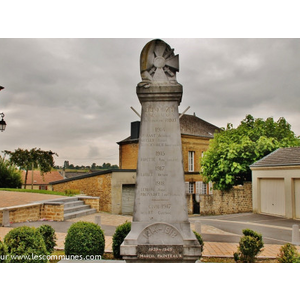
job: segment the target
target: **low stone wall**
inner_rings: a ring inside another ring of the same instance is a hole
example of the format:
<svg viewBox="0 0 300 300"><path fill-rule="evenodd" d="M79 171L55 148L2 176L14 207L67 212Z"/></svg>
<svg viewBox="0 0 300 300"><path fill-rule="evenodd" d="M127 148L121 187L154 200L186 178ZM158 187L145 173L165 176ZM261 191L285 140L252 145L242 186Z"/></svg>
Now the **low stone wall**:
<svg viewBox="0 0 300 300"><path fill-rule="evenodd" d="M6 226L10 223L17 223L29 221L37 221L41 219L56 221L64 221L64 205L59 203L54 203L49 204L43 203L36 203L34 204L28 204L11 207L3 208L0 209L0 224Z"/></svg>
<svg viewBox="0 0 300 300"><path fill-rule="evenodd" d="M64 205L60 203L55 203L47 204L45 203L41 206L41 210L40 219L43 219L57 221L63 221L64 219Z"/></svg>
<svg viewBox="0 0 300 300"><path fill-rule="evenodd" d="M97 212L101 211L100 210L100 199L98 197L94 197L82 196L84 197L79 196L78 199L79 200L85 201L84 202L85 204L90 206L92 209L96 209Z"/></svg>
<svg viewBox="0 0 300 300"><path fill-rule="evenodd" d="M214 190L212 195L200 195L200 215L211 215L230 214L239 213L252 212L252 182L245 182L243 186L237 186L228 191L224 191Z"/></svg>

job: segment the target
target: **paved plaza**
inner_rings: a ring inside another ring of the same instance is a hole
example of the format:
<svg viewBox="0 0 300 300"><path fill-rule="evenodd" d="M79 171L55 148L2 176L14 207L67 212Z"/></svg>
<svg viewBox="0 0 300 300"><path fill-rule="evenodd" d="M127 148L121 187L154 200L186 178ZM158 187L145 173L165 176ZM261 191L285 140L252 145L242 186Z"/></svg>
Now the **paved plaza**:
<svg viewBox="0 0 300 300"><path fill-rule="evenodd" d="M95 222L95 217L100 215L101 223L101 227L104 231L105 235L105 252L112 252L112 239L116 226L123 224L125 221L132 222L132 216L115 215L103 212L99 213L72 219L63 222L47 221L28 222L11 224L11 227L0 227L0 237L2 241L4 237L12 228L25 225L27 226L38 227L46 223L55 229L57 238L57 249L64 249L65 238L69 227L75 222L80 221ZM218 236L223 235L225 239L232 240L228 238L235 235L213 226L203 224L201 227L201 235L209 237L209 241L204 240L204 246L203 257L233 257L233 253L237 250L238 243L226 242L216 242L212 241L214 236ZM33 202L50 199L59 198L59 196L26 193L8 192L0 191L0 207L8 207L17 205L26 204ZM264 249L258 257L273 258L277 256L282 245L278 244L265 244ZM190 217L192 230L195 230L195 217ZM297 247L300 252L300 247L297 246Z"/></svg>

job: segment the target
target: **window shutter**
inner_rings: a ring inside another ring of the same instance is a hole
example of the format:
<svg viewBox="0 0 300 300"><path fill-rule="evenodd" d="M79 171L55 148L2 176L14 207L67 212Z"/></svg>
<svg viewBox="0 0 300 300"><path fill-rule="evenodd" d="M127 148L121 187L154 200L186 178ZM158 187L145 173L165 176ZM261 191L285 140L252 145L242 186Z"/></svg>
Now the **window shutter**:
<svg viewBox="0 0 300 300"><path fill-rule="evenodd" d="M185 182L185 190L186 194L189 194L189 182Z"/></svg>
<svg viewBox="0 0 300 300"><path fill-rule="evenodd" d="M196 184L196 194L201 194L202 188L202 184L204 184L200 181L197 181Z"/></svg>

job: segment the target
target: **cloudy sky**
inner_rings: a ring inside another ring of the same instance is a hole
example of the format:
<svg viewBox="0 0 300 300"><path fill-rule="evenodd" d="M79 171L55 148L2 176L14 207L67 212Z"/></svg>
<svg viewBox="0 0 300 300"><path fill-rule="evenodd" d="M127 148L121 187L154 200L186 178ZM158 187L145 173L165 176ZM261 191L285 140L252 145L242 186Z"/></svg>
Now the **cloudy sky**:
<svg viewBox="0 0 300 300"><path fill-rule="evenodd" d="M135 92L136 85L140 82L139 65L140 53L145 44L154 38L142 38L44 39L37 38L29 39L0 39L0 85L6 88L0 92L0 112L4 112L7 125L6 131L0 134L0 151L20 148L29 149L35 147L56 152L60 156L54 160L61 166L66 159L76 165L100 164L107 162L118 165L118 146L116 142L128 137L130 132L130 122L138 120L131 106L140 111L141 107ZM246 114L252 114L255 118L284 117L291 125L294 132L300 136L300 123L299 119L300 105L300 39L239 39L171 38L157 37L162 39L175 49L175 54L179 54L180 70L176 79L184 86L183 99L179 109L180 113L190 105L189 114L193 114L219 127L225 127L228 122L236 127Z"/></svg>

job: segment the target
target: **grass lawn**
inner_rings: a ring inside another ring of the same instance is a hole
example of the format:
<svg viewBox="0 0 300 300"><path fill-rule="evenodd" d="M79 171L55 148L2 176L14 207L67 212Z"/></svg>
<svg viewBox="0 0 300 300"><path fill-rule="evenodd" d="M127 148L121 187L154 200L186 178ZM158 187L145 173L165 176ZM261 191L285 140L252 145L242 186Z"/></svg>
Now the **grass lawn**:
<svg viewBox="0 0 300 300"><path fill-rule="evenodd" d="M36 193L43 194L58 195L62 196L66 196L66 194L62 192L57 192L45 190L40 190L24 189L20 189L4 188L0 188L0 191L4 191L19 192Z"/></svg>

